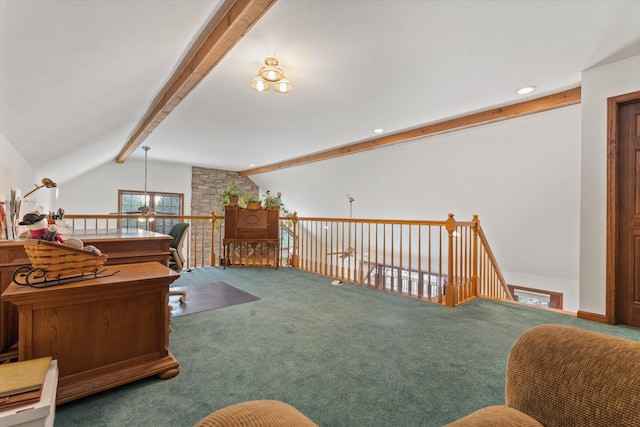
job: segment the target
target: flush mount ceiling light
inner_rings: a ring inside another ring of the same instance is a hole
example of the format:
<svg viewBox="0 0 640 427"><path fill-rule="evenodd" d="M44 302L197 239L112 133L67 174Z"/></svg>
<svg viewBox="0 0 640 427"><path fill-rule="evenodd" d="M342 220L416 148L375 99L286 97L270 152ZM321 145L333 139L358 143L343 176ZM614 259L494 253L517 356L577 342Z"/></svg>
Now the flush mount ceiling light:
<svg viewBox="0 0 640 427"><path fill-rule="evenodd" d="M279 61L273 57L267 57L265 60L265 66L261 67L257 75L250 84L251 89L258 92L266 92L273 86L274 91L281 93L289 93L292 89L292 85L286 78L282 69L278 67Z"/></svg>
<svg viewBox="0 0 640 427"><path fill-rule="evenodd" d="M536 88L536 86L526 86L521 88L516 91L519 94L527 94L533 92Z"/></svg>

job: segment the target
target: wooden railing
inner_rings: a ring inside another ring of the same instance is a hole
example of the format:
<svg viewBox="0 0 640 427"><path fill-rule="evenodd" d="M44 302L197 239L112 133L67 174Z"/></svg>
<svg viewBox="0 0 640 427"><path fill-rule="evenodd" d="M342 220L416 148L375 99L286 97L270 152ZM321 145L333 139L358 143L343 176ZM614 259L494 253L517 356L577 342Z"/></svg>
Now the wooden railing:
<svg viewBox="0 0 640 427"><path fill-rule="evenodd" d="M476 215L470 222L456 221L451 213L447 219L442 221L345 219L325 218L294 218L294 239L298 244L294 245L293 266L307 271L332 277L341 281L349 281L437 303L453 306L478 296L496 299L513 300Z"/></svg>
<svg viewBox="0 0 640 427"><path fill-rule="evenodd" d="M478 296L495 299L513 300L476 214L471 222L456 221L451 213L446 220L440 221L320 218L280 217L281 231L279 265L294 267L343 281L348 281L450 306L454 306ZM152 229L166 234L175 222L186 222L191 225L184 246L187 268L220 265L220 256L222 252L223 218L212 212L211 216L154 216L154 224L143 222ZM111 230L118 231L129 226L134 229L138 226L130 215L68 215L64 218L71 229L80 234Z"/></svg>

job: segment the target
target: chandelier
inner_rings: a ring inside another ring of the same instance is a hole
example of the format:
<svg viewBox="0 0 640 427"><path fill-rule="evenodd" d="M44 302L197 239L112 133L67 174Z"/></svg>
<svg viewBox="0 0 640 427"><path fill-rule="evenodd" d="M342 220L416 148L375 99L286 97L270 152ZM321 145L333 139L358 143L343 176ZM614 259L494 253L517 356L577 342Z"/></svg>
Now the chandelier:
<svg viewBox="0 0 640 427"><path fill-rule="evenodd" d="M145 167L144 171L144 206L139 207L138 210L143 216L138 218L138 222L145 222L147 219L150 223L154 221L154 218L148 215L155 215L155 211L154 213L147 204L147 155L150 148L149 146L143 146L142 148L145 153L144 163Z"/></svg>
<svg viewBox="0 0 640 427"><path fill-rule="evenodd" d="M274 91L281 93L289 93L292 89L292 85L286 78L282 69L278 67L279 61L273 57L268 57L264 60L265 66L261 67L257 75L250 84L251 89L258 92L266 92L273 86Z"/></svg>

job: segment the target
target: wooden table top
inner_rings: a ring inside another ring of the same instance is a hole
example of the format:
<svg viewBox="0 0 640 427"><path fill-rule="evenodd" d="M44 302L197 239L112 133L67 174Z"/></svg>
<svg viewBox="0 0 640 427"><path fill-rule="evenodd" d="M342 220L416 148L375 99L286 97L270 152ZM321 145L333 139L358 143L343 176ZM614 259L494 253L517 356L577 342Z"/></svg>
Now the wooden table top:
<svg viewBox="0 0 640 427"><path fill-rule="evenodd" d="M172 236L156 232L142 230L125 232L114 229L112 230L98 229L96 230L86 230L82 232L67 234L61 234L63 239L76 238L85 241L98 242L111 241L117 239L128 241L133 241L142 239L153 240L157 240L172 239ZM30 238L28 236L20 239L8 240L0 240L0 245L4 244L21 243Z"/></svg>
<svg viewBox="0 0 640 427"><path fill-rule="evenodd" d="M19 285L14 282L11 283L2 294L2 301L11 301L18 300L22 297L35 292L44 295L54 292L67 291L78 288L97 287L117 283L152 281L159 279L168 279L172 281L178 278L180 274L157 262L147 262L143 263L114 265L106 266L103 275L107 274L116 273L109 276L76 281L69 283L41 288L36 288L24 285Z"/></svg>
<svg viewBox="0 0 640 427"><path fill-rule="evenodd" d="M117 239L133 240L138 239L172 239L172 236L156 232L143 230L131 231L124 232L119 230L110 230L98 229L93 231L87 230L78 233L64 234L61 237L66 238L74 237L82 240L103 241Z"/></svg>

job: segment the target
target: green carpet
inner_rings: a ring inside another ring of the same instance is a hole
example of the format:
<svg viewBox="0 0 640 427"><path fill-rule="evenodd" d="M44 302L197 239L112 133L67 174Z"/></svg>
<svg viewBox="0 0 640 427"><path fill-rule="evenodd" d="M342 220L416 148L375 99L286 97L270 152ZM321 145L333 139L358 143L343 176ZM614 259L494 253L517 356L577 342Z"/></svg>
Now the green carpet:
<svg viewBox="0 0 640 427"><path fill-rule="evenodd" d="M505 366L509 348L524 331L537 324L554 323L580 327L640 341L640 329L599 324L552 312L482 299L477 299L453 309L345 282L342 286L330 286L331 278L287 268L277 270L264 268L202 268L181 275L175 286L222 281L258 297L258 301L173 319L170 348L181 365L181 373L173 379L160 380L153 377L59 406L56 415L56 426L190 426L211 412L226 405L254 399L277 399L292 404L321 426L440 426L484 406L503 403Z"/></svg>

